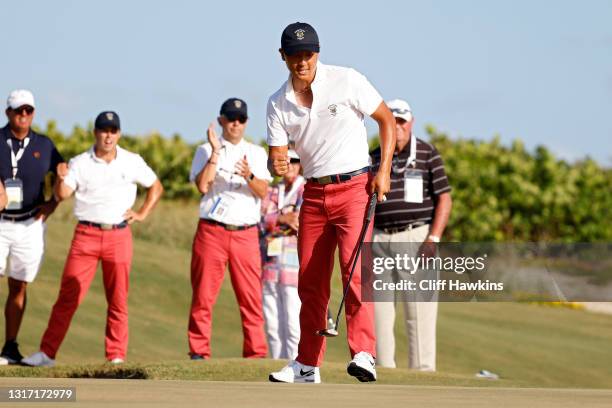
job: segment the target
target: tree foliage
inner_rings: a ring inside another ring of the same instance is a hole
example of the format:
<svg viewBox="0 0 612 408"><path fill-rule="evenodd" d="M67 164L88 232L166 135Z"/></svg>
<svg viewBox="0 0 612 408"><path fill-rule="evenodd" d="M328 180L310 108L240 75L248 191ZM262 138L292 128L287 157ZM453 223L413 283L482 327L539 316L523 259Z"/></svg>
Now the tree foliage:
<svg viewBox="0 0 612 408"><path fill-rule="evenodd" d="M612 227L610 221L612 202L612 169L603 167L589 158L570 163L558 159L544 146L537 147L534 152L527 151L520 140L516 140L509 146L502 145L498 136L489 141L466 139L453 139L429 125L427 132L430 140L442 155L452 189L453 209L444 239L459 241L554 241L577 242L612 241ZM120 142L121 146L142 156L155 171L164 185L166 198L198 198L198 192L188 179L192 159L198 143L189 144L178 135L166 138L156 132L143 137L124 135ZM68 159L90 148L93 143L91 123L87 128L76 126L68 136L58 130L54 121L50 121L44 133L51 137L64 157ZM370 141L370 147L375 147L378 142L376 137Z"/></svg>

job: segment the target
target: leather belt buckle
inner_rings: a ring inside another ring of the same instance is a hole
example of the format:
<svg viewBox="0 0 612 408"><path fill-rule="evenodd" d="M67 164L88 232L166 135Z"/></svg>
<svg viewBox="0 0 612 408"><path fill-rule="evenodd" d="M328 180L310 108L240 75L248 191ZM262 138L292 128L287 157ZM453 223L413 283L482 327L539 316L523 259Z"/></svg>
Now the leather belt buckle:
<svg viewBox="0 0 612 408"><path fill-rule="evenodd" d="M328 175L328 176L321 177L317 179L317 182L320 184L329 184L333 183L333 181L332 177Z"/></svg>
<svg viewBox="0 0 612 408"><path fill-rule="evenodd" d="M112 224L99 224L100 229L102 230L109 231L114 229L114 225Z"/></svg>
<svg viewBox="0 0 612 408"><path fill-rule="evenodd" d="M236 231L240 230L240 227L235 225L233 225L225 224L224 226L226 230L231 231Z"/></svg>

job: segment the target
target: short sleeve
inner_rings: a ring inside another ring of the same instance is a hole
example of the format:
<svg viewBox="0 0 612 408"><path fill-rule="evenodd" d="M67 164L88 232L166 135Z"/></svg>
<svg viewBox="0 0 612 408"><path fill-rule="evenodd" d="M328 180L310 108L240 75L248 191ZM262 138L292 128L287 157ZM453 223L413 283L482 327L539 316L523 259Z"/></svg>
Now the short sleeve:
<svg viewBox="0 0 612 408"><path fill-rule="evenodd" d="M202 170L209 159L210 155L209 149L207 149L207 145L205 144L197 147L192 163L190 172L190 176L189 178L190 182L195 182L197 176Z"/></svg>
<svg viewBox="0 0 612 408"><path fill-rule="evenodd" d="M272 99L269 99L267 107L267 144L270 146L284 146L289 144L289 141L287 133L280 120L279 113L273 103Z"/></svg>
<svg viewBox="0 0 612 408"><path fill-rule="evenodd" d="M76 190L79 184L79 177L78 179L79 171L79 167L78 158L76 157L69 161L68 169L68 173L64 180L64 184L73 190Z"/></svg>
<svg viewBox="0 0 612 408"><path fill-rule="evenodd" d="M431 190L434 196L436 197L443 193L452 191L446 174L444 165L441 157L438 151L432 146L431 154L427 161L427 167L430 174L431 186Z"/></svg>
<svg viewBox="0 0 612 408"><path fill-rule="evenodd" d="M353 91L353 95L352 100L355 108L365 115L371 116L383 101L382 97L365 76L351 68L350 73L350 78L351 88Z"/></svg>
<svg viewBox="0 0 612 408"><path fill-rule="evenodd" d="M149 167L145 161L140 155L136 155L134 162L134 169L133 167L134 175L134 181L138 184L147 188L151 187L157 179L155 172Z"/></svg>
<svg viewBox="0 0 612 408"><path fill-rule="evenodd" d="M51 155L50 166L49 171L50 171L55 174L56 174L58 164L62 163L66 162L65 161L57 149L55 145L51 141Z"/></svg>
<svg viewBox="0 0 612 408"><path fill-rule="evenodd" d="M255 147L256 151L255 152L256 162L252 164L252 171L255 177L265 180L268 182L272 181L272 177L267 167L267 156L266 152L262 147L257 146Z"/></svg>

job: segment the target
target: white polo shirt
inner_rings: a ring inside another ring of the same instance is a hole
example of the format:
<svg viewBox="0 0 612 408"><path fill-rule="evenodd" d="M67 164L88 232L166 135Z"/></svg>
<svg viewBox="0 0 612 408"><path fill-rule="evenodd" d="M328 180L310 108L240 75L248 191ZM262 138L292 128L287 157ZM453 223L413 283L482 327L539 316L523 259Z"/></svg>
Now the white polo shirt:
<svg viewBox="0 0 612 408"><path fill-rule="evenodd" d="M373 114L383 100L381 96L363 75L351 68L326 65L318 62L315 78L311 85L313 96L313 103L310 109L298 105L292 85L291 76L280 89L269 98L267 109L267 122L268 136L267 141L270 146L283 146L293 141L306 178L345 173L357 170L369 165L369 150L363 116Z"/></svg>
<svg viewBox="0 0 612 408"><path fill-rule="evenodd" d="M78 220L104 224L118 224L124 221L123 214L135 204L138 183L147 188L151 187L158 178L153 171L145 162L140 155L128 151L117 146L116 158L109 163L95 156L94 147L71 159L69 163L69 171L64 180L65 184L75 191L75 200L74 214Z"/></svg>
<svg viewBox="0 0 612 408"><path fill-rule="evenodd" d="M214 219L226 224L242 226L255 224L260 221L260 213L261 199L254 194L248 186L247 181L241 176L235 173L235 166L238 161L246 156L251 171L255 177L271 182L272 178L267 168L267 154L265 149L242 139L239 143L234 145L221 137L220 141L222 145L216 168L216 174L211 189L201 197L200 206L200 217L206 219ZM209 142L198 146L193 159L190 175L190 179L193 183L209 159L213 150ZM224 207L223 214L219 214L218 209Z"/></svg>

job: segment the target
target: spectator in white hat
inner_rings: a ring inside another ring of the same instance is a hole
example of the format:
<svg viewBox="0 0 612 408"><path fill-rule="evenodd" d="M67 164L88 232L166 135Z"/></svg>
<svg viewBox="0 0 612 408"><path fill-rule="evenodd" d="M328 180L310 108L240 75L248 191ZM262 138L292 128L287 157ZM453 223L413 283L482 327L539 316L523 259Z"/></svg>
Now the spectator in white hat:
<svg viewBox="0 0 612 408"><path fill-rule="evenodd" d="M5 343L0 354L0 364L19 364L22 358L16 340L25 310L27 285L35 279L42 260L44 244L45 221L57 206L56 200L45 201L43 188L45 177L49 172L56 173L56 168L63 160L52 141L44 135L34 132L31 127L35 111L35 102L32 93L27 90L15 90L8 95L6 112L8 123L4 128L0 128L0 177L6 195L0 195L0 262L0 276L8 275L8 295L5 307ZM2 206L2 200L7 202Z"/></svg>
<svg viewBox="0 0 612 408"><path fill-rule="evenodd" d="M393 257L397 254L399 244L404 248L402 252L415 256L424 251L435 252L435 243L439 242L447 223L452 205L449 185L441 157L433 145L412 134L413 119L412 109L406 101L396 99L386 102L396 121L396 145L391 168L391 188L386 201L377 205L375 214L372 249L375 257ZM403 304L409 352L409 368L425 371L436 371L436 342L437 294L427 298L420 294L418 299L395 299L392 293L375 294L374 302L377 344L377 364L383 367L395 367L395 342L394 338L395 300L399 300ZM382 151L378 148L371 152L373 170L378 171ZM393 271L392 278L397 281L411 276L399 276L399 271Z"/></svg>

